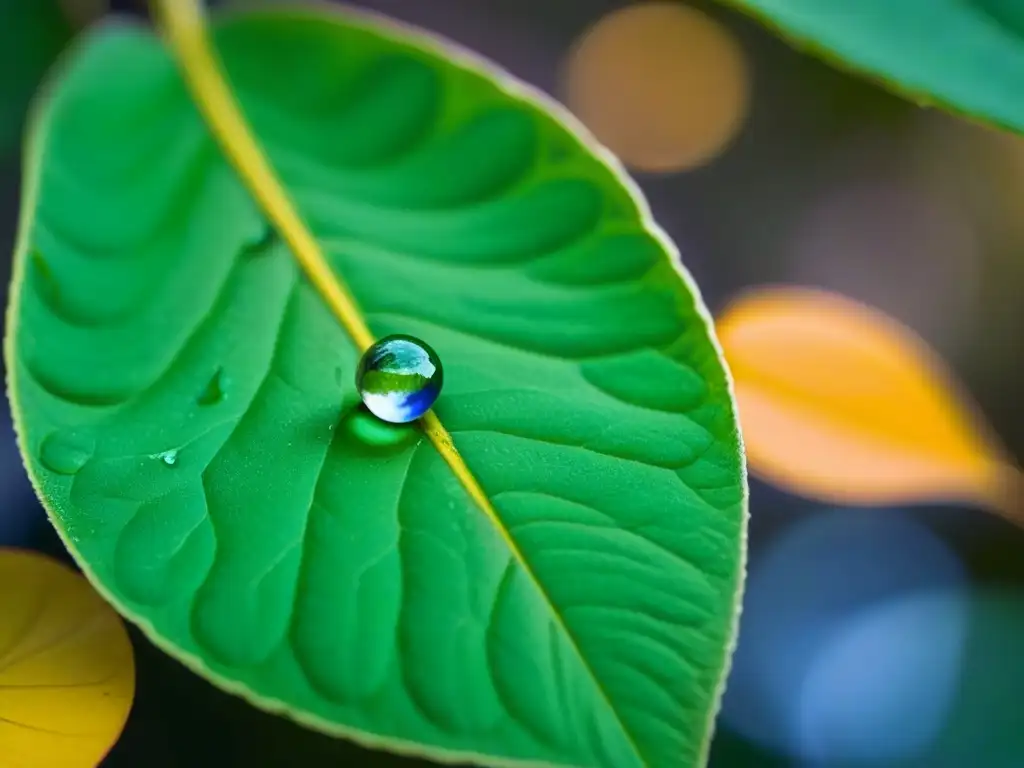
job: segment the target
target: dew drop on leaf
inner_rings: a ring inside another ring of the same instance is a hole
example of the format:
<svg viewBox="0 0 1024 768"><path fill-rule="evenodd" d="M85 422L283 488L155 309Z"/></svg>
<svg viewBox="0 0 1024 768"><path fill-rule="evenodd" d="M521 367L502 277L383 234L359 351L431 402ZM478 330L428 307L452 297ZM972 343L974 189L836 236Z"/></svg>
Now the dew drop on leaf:
<svg viewBox="0 0 1024 768"><path fill-rule="evenodd" d="M197 404L201 406L207 406L216 404L224 399L224 390L226 382L223 375L223 370L218 368L212 376L206 386L197 398Z"/></svg>
<svg viewBox="0 0 1024 768"><path fill-rule="evenodd" d="M43 465L52 471L64 475L74 475L85 465L92 456L95 449L95 441L92 435L71 430L54 432L48 435L43 441L40 448L40 459Z"/></svg>
<svg viewBox="0 0 1024 768"><path fill-rule="evenodd" d="M278 235L275 229L269 224L265 224L261 232L243 245L243 254L247 256L255 256L260 255L266 252L274 245L278 242Z"/></svg>
<svg viewBox="0 0 1024 768"><path fill-rule="evenodd" d="M435 402L440 392L443 381L442 365L435 351L421 340L406 335L393 335L381 339L367 350L360 361L356 375L356 386L364 403L371 413L384 421L398 424L412 421L424 415Z"/></svg>
<svg viewBox="0 0 1024 768"><path fill-rule="evenodd" d="M175 449L171 449L160 453L155 456L168 466L174 466L178 460L178 451Z"/></svg>

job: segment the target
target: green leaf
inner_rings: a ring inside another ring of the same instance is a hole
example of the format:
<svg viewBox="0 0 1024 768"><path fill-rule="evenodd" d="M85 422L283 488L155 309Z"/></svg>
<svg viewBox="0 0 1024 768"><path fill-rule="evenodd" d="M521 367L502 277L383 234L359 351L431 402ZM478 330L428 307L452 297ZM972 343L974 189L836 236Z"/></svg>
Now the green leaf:
<svg viewBox="0 0 1024 768"><path fill-rule="evenodd" d="M632 184L557 109L507 76L420 35L361 19L293 9L223 17L214 34L229 80L269 160L378 336L410 332L435 347L445 366L445 388L435 409L497 513L488 517L417 426L385 425L364 414L355 391L356 348L302 274L211 137L164 46L144 29L116 25L94 32L75 52L39 114L31 146L7 353L16 423L30 473L66 543L101 591L167 650L229 690L323 730L376 746L449 760L615 767L702 764L732 645L743 573L746 511L744 469L730 389L705 310Z"/></svg>
<svg viewBox="0 0 1024 768"><path fill-rule="evenodd" d="M934 102L954 112L962 113L1019 132L1024 132L1024 6L1019 0L859 0L844 2L824 0L723 0L756 16L787 39L808 45L826 59L842 63L885 82L920 103Z"/></svg>

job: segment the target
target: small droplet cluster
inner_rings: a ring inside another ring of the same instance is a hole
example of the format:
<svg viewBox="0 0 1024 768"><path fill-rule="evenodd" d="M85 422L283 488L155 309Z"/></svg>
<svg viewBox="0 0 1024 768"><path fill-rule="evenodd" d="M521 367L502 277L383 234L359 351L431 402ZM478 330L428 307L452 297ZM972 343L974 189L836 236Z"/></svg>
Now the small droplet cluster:
<svg viewBox="0 0 1024 768"><path fill-rule="evenodd" d="M443 383L443 372L440 360L434 350L421 340L405 335L394 335L383 338L368 349L360 361L356 375L356 384L361 398L369 411L382 420L393 423L407 423L423 416L437 400Z"/></svg>

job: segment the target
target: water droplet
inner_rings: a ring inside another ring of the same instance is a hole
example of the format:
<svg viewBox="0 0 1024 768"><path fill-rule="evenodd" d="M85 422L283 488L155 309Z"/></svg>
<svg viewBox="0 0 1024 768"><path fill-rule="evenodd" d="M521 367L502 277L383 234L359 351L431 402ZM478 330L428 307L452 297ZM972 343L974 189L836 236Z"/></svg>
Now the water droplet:
<svg viewBox="0 0 1024 768"><path fill-rule="evenodd" d="M223 369L218 368L209 381L204 389L197 398L197 404L201 406L207 406L215 404L224 399L224 389L226 382L223 376Z"/></svg>
<svg viewBox="0 0 1024 768"><path fill-rule="evenodd" d="M178 449L171 449L166 451L156 454L155 458L160 459L166 466L172 467L177 463L178 457Z"/></svg>
<svg viewBox="0 0 1024 768"><path fill-rule="evenodd" d="M64 475L74 475L84 466L93 455L95 450L95 438L90 434L72 430L52 432L43 441L40 447L40 461L47 468L56 473Z"/></svg>
<svg viewBox="0 0 1024 768"><path fill-rule="evenodd" d="M449 434L445 434L441 436L439 443L442 447L448 450L453 452L457 452L453 440Z"/></svg>
<svg viewBox="0 0 1024 768"><path fill-rule="evenodd" d="M393 423L405 423L415 420L427 412L437 399L443 382L443 370L439 357L426 343L411 336L393 335L380 340L367 350L360 361L356 375L356 386L362 399L369 411L382 420Z"/></svg>
<svg viewBox="0 0 1024 768"><path fill-rule="evenodd" d="M72 523L68 523L63 526L63 532L65 537L72 542L77 543L82 539L78 527Z"/></svg>
<svg viewBox="0 0 1024 768"><path fill-rule="evenodd" d="M279 238L275 229L269 223L264 225L263 229L258 236L246 242L242 248L242 253L247 256L254 256L262 254L267 251L278 242Z"/></svg>

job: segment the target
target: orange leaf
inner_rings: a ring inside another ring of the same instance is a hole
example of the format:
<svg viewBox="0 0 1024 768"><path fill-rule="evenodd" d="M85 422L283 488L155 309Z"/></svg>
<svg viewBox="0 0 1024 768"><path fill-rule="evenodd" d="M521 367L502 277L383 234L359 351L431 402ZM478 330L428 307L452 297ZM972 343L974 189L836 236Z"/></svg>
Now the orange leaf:
<svg viewBox="0 0 1024 768"><path fill-rule="evenodd" d="M132 647L121 619L81 576L55 561L35 553L0 548L0 765L9 768L93 768L102 760L122 730L132 704L135 682Z"/></svg>
<svg viewBox="0 0 1024 768"><path fill-rule="evenodd" d="M975 407L936 355L914 333L880 312L834 294L807 288L766 288L745 296L728 307L718 322L718 333L734 377L749 465L753 473L778 486L806 496L832 502L860 504L888 504L953 498L979 502L1011 515L1010 490L1016 487L1018 474Z"/></svg>

